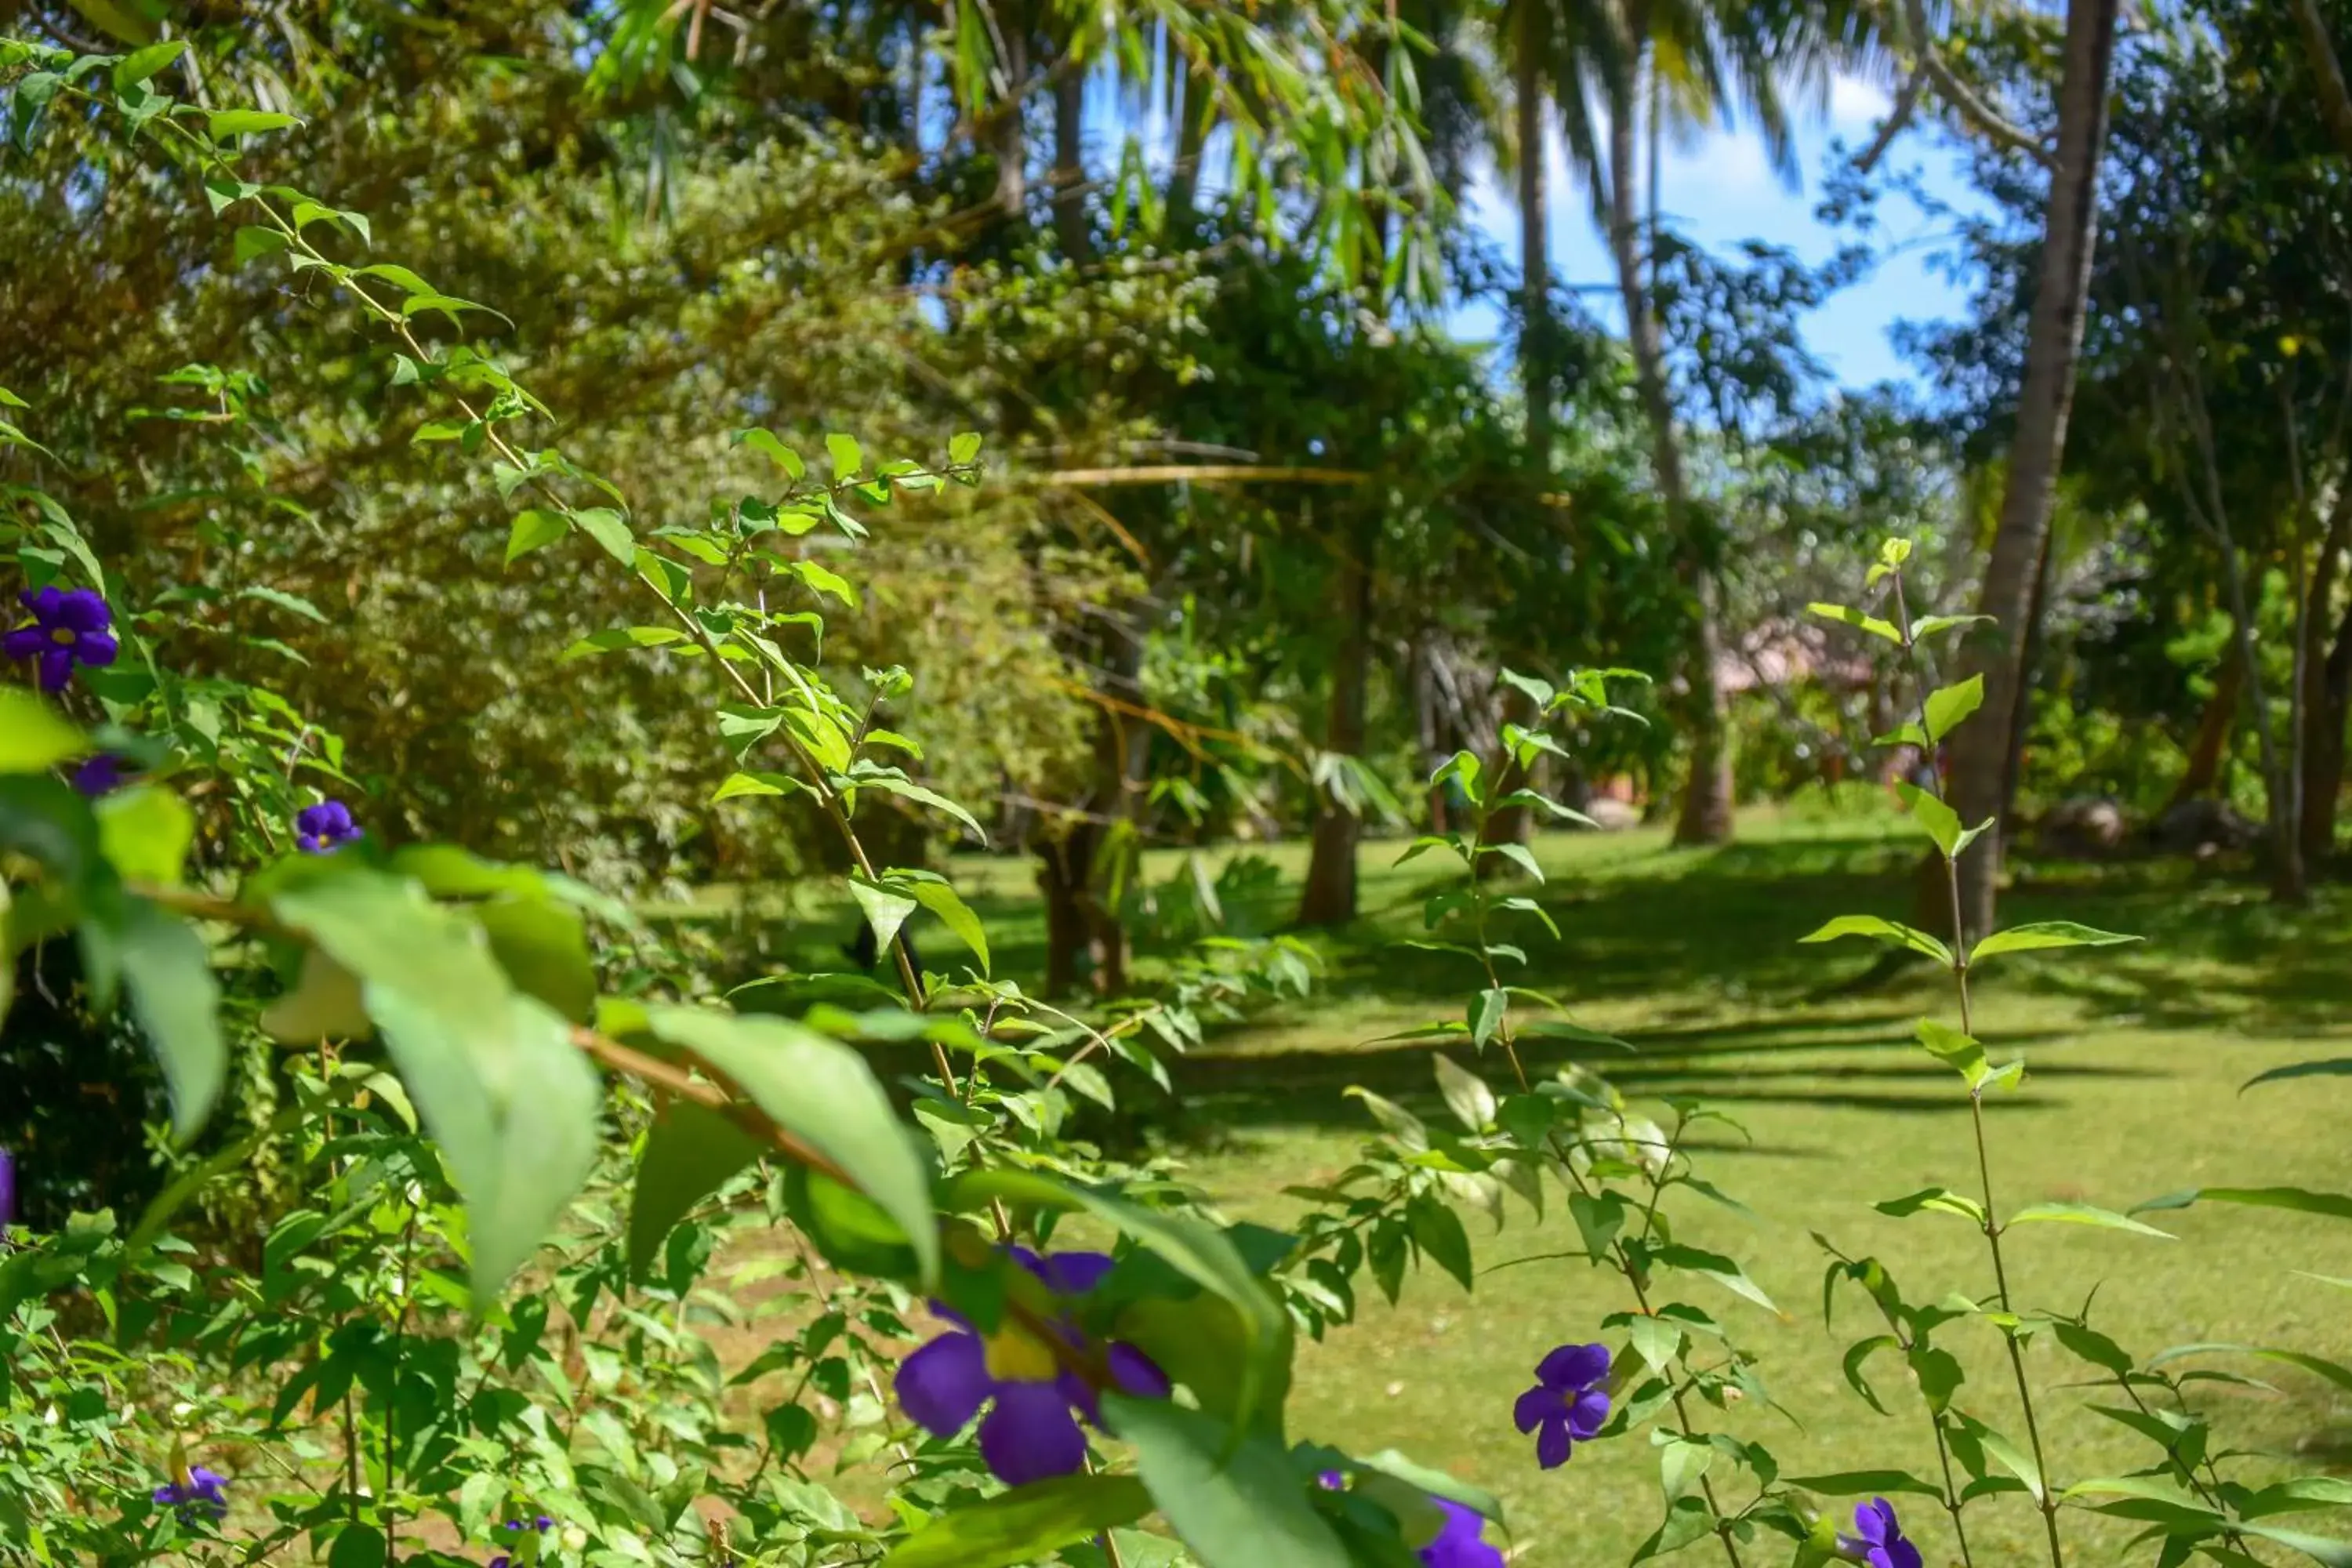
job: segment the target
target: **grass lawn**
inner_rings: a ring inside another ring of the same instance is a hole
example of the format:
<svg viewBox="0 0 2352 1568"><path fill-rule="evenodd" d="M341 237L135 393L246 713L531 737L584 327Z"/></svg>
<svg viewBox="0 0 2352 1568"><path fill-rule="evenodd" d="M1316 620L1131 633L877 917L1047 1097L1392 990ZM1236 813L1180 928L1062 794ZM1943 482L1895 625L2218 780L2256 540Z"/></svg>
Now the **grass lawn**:
<svg viewBox="0 0 2352 1568"><path fill-rule="evenodd" d="M1703 1168L1762 1216L1753 1222L1695 1199L1674 1215L1684 1238L1738 1256L1784 1310L1778 1317L1698 1282L1685 1290L1760 1354L1772 1393L1792 1415L1742 1409L1727 1425L1769 1442L1789 1475L1934 1466L1926 1420L1895 1360L1874 1363L1892 1418L1876 1415L1843 1385L1841 1351L1877 1325L1853 1293L1824 1330L1817 1230L1852 1252L1881 1255L1913 1300L1992 1291L1981 1237L1953 1217L1881 1217L1871 1203L1937 1184L1974 1191L1969 1116L1954 1079L1908 1043L1917 1016L1952 1016L1948 989L1925 973L1857 990L1877 951L1857 943L1801 948L1795 939L1839 912L1906 913L1911 839L1899 823L1767 815L1746 818L1735 847L1677 853L1651 832L1547 837L1541 898L1565 941L1529 931L1528 983L1566 998L1580 1022L1624 1036L1635 1051L1591 1060L1632 1096L1700 1095L1740 1118L1753 1142L1717 1139ZM2199 1184L2352 1189L2343 1131L2352 1085L2323 1078L2238 1093L2263 1068L2338 1053L2352 987L2352 908L2334 888L2293 916L2271 910L2252 885L2167 861L2101 868L2031 867L2004 903L2003 920L2067 919L2148 937L2147 945L1998 959L1979 980L1977 1029L1996 1058L2022 1051L2030 1075L1988 1118L2000 1205L2073 1198L2118 1209ZM1517 1204L1499 1236L1474 1220L1482 1279L1470 1295L1431 1268L1391 1310L1364 1279L1361 1321L1301 1352L1292 1428L1365 1453L1391 1446L1495 1489L1512 1509L1524 1563L1576 1565L1622 1563L1661 1517L1656 1456L1642 1436L1584 1447L1565 1471L1541 1474L1508 1415L1538 1357L1627 1304L1622 1282L1575 1260L1517 1262L1577 1245L1562 1210L1538 1220ZM1359 1083L1442 1119L1425 1047L1366 1042L1459 1011L1471 984L1459 961L1393 945L1416 931L1436 857L1392 869L1396 845L1368 846L1361 921L1327 939L1328 985L1179 1065L1179 1101L1153 1111L1146 1133L1181 1154L1189 1175L1234 1216L1280 1216L1285 1185L1330 1176L1350 1162L1370 1124L1345 1088ZM2352 1362L2345 1293L2299 1272L2352 1277L2352 1225L2261 1210L2206 1207L2158 1216L2171 1242L2068 1225L2021 1228L2008 1241L2019 1302L2073 1311L2096 1289L2091 1321L2137 1354L2209 1340L2284 1346ZM2207 1385L2226 1444L2320 1461L2352 1446L2341 1394L2315 1377L2241 1359L2219 1363L2269 1378L2273 1391ZM2062 1483L2149 1463L2147 1445L2085 1408L2084 1367L2050 1346L2029 1355L2053 1470ZM1042 935L1023 862L1000 858L959 866L957 880L991 919L1003 972L1031 973ZM1944 1331L1972 1372L1961 1405L2013 1436L2023 1432L1995 1335L1957 1324ZM1969 1529L1978 1565L2031 1562L2040 1551L2039 1518L2021 1500L1974 1504ZM2110 1558L2133 1529L2070 1510L2065 1533L2077 1560ZM1932 1504L1914 1498L1906 1510L1933 1564L1958 1558ZM1271 851L1295 887L1297 851Z"/></svg>

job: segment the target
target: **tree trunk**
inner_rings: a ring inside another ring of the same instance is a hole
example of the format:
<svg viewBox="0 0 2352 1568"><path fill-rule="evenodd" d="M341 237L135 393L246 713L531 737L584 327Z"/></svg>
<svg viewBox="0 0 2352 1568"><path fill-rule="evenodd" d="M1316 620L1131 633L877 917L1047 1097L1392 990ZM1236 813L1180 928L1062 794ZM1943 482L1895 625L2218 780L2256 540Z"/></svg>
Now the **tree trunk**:
<svg viewBox="0 0 2352 1568"><path fill-rule="evenodd" d="M1198 214L1196 208L1202 155L1213 123L1208 91L1202 75L1196 71L1185 79L1175 155L1166 194L1164 225L1171 237L1180 245L1191 243L1197 236Z"/></svg>
<svg viewBox="0 0 2352 1568"><path fill-rule="evenodd" d="M2325 19L2315 0L2289 0L2315 81L2319 110L2346 156L2352 156L2352 100Z"/></svg>
<svg viewBox="0 0 2352 1568"><path fill-rule="evenodd" d="M996 119L992 138L997 176L995 199L1006 220L1018 225L1026 219L1026 171L1027 149L1024 102L1028 88L1029 64L1028 37L1022 6L1008 5L1000 8L1004 33L1002 42L1004 101Z"/></svg>
<svg viewBox="0 0 2352 1568"><path fill-rule="evenodd" d="M2034 583L2019 663L2018 686L2005 764L2001 798L2004 824L2011 818L2021 773L2025 745L2032 723L2032 681L2042 645L2047 599L2053 568L2054 530L2046 530Z"/></svg>
<svg viewBox="0 0 2352 1568"><path fill-rule="evenodd" d="M1538 491L1549 490L1554 438L1555 336L1550 307L1545 105L1547 88L1537 36L1537 6L1523 4L1517 8L1513 62L1518 148L1517 189L1520 222L1522 321L1519 352L1528 461ZM1528 807L1514 805L1498 808L1489 817L1480 837L1483 843L1530 842L1535 825ZM1495 757L1498 773L1493 795L1509 794L1528 782L1525 771L1509 763L1498 745ZM1536 721L1532 707L1521 694L1506 690L1504 720L1524 725ZM1501 866L1501 858L1491 858L1480 867Z"/></svg>
<svg viewBox="0 0 2352 1568"><path fill-rule="evenodd" d="M1683 657L1691 753L1690 769L1673 837L1677 846L1727 842L1733 832L1733 795L1727 717L1717 674L1722 653L1718 591L1690 506L1657 322L1652 313L1642 268L1633 178L1639 95L1635 77L1616 95L1610 113L1609 237L1636 369L1638 390L1650 432L1653 467L1682 582L1691 600L1693 626ZM1632 30L1638 42L1643 27L1638 14Z"/></svg>
<svg viewBox="0 0 2352 1568"><path fill-rule="evenodd" d="M2334 640L2321 670L2320 689L2307 716L2313 731L2305 758L2304 815L2301 837L2307 866L2321 864L2333 856L2336 811L2346 772L2347 716L2352 716L2352 604L2348 604L2336 626Z"/></svg>
<svg viewBox="0 0 2352 1568"><path fill-rule="evenodd" d="M1093 260L1092 241L1085 198L1086 174L1083 131L1085 72L1067 68L1057 79L1055 89L1055 162L1052 179L1055 227L1063 257L1074 266L1082 266Z"/></svg>
<svg viewBox="0 0 2352 1568"><path fill-rule="evenodd" d="M1479 838L1480 845L1532 843L1534 815L1528 805L1509 805L1490 812ZM1487 799L1494 800L1532 785L1530 775L1503 746L1498 742L1488 767ZM1541 719L1534 700L1517 686L1503 687L1502 722L1528 729ZM1476 868L1480 878L1501 874L1512 868L1504 856L1479 857Z"/></svg>
<svg viewBox="0 0 2352 1568"><path fill-rule="evenodd" d="M2241 659L2239 644L2233 633L2216 673L2215 689L2208 701L2191 745L2184 772L2167 807L2214 793L2238 708L2244 670Z"/></svg>
<svg viewBox="0 0 2352 1568"><path fill-rule="evenodd" d="M1086 951L1087 937L1087 923L1080 904L1088 858L1084 846L1075 846L1067 836L1045 839L1040 846L1036 880L1044 905L1046 932L1046 973L1044 993L1048 998L1067 995L1076 985L1078 956Z"/></svg>
<svg viewBox="0 0 2352 1568"><path fill-rule="evenodd" d="M2068 0L2056 158L2047 199L2043 240L2028 333L2025 367L2002 506L1977 607L1998 623L1994 635L1970 637L1963 651L1962 672L1984 677L1984 699L1978 721L1956 731L1950 747L1951 801L1964 823L1993 818L1995 825L1959 862L1963 924L1973 936L1992 929L2007 803L2000 798L2018 689L2019 634L2024 624L2063 458L2095 237L2096 182L2106 126L2107 93L2118 0Z"/></svg>
<svg viewBox="0 0 2352 1568"><path fill-rule="evenodd" d="M2332 645L2324 649L2317 640L2321 627L2329 625L2343 552L2352 542L2352 484L2339 485L2303 601L2299 625L2305 642L2302 668L2300 727L2297 733L2298 838L2306 868L2332 854L2335 814L2333 795L2341 782L2344 713L2336 710L2330 742L2330 683L2336 653ZM2332 743L2336 755L2332 764L2320 756ZM2324 789L2329 794L2324 802L2315 792Z"/></svg>
<svg viewBox="0 0 2352 1568"><path fill-rule="evenodd" d="M1519 34L1514 60L1518 148L1517 192L1520 221L1522 328L1519 353L1529 459L1548 489L1552 455L1554 375L1554 347L1550 307L1544 104L1547 93L1535 32L1537 6L1524 3L1517 7Z"/></svg>
<svg viewBox="0 0 2352 1568"><path fill-rule="evenodd" d="M1370 529L1359 529L1355 538L1341 540L1341 555L1334 578L1332 612L1340 627L1327 721L1325 750L1328 753L1360 759L1365 744L1367 689L1371 648L1372 559L1377 538ZM1362 822L1359 812L1327 787L1320 791L1306 882L1296 922L1303 926L1338 926L1354 920L1358 910L1357 858Z"/></svg>

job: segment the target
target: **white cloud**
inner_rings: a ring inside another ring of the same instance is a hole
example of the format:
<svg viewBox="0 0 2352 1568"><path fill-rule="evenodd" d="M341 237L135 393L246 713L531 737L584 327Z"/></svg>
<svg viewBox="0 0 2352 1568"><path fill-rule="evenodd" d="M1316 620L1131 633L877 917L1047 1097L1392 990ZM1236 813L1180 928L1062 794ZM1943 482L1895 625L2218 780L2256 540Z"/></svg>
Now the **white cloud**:
<svg viewBox="0 0 2352 1568"><path fill-rule="evenodd" d="M1883 119L1892 107L1892 98L1881 85L1857 77L1839 73L1832 79L1828 99L1828 123L1834 132L1848 135L1868 129Z"/></svg>

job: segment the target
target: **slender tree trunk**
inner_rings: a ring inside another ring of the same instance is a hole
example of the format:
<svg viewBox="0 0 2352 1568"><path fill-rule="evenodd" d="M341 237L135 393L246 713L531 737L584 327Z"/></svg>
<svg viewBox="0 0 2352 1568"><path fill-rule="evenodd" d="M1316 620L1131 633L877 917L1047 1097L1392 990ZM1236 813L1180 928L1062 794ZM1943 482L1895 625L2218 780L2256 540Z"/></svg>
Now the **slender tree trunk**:
<svg viewBox="0 0 2352 1568"><path fill-rule="evenodd" d="M1030 63L1024 6L1008 3L998 9L1004 30L1002 65L1007 99L994 125L992 142L997 168L996 200L1007 220L1015 224L1025 222L1027 142L1024 102L1028 88Z"/></svg>
<svg viewBox="0 0 2352 1568"><path fill-rule="evenodd" d="M2289 0L2317 88L2318 109L2345 155L2352 156L2352 100L2326 23L2315 0Z"/></svg>
<svg viewBox="0 0 2352 1568"><path fill-rule="evenodd" d="M1371 648L1373 561L1378 534L1361 527L1341 541L1341 556L1332 582L1332 615L1341 628L1327 718L1325 751L1334 754L1360 759L1365 743L1367 693ZM1362 826L1360 815L1327 788L1321 790L1297 923L1304 926L1337 926L1353 921L1358 911L1358 849Z"/></svg>
<svg viewBox="0 0 2352 1568"><path fill-rule="evenodd" d="M2019 664L2018 687L2005 765L2002 793L2004 824L2012 816L2023 763L2023 754L2032 722L2032 684L2043 641L2048 593L2053 569L2054 530L2045 531L2034 584Z"/></svg>
<svg viewBox="0 0 2352 1568"><path fill-rule="evenodd" d="M1548 487L1552 454L1554 378L1554 347L1549 293L1551 279L1549 258L1545 127L1546 86L1536 37L1535 5L1522 4L1517 9L1521 34L1517 45L1514 65L1518 149L1517 191L1520 225L1522 332L1519 349L1528 443L1531 463Z"/></svg>
<svg viewBox="0 0 2352 1568"><path fill-rule="evenodd" d="M1197 71L1185 77L1178 121L1178 139L1165 201L1165 226L1170 236L1179 244L1189 244L1198 234L1197 195L1205 146L1213 127L1207 84Z"/></svg>
<svg viewBox="0 0 2352 1568"><path fill-rule="evenodd" d="M2214 793L2239 705L2244 670L2234 630L2216 673L2214 692L2209 699L2190 746L2184 773L2167 807Z"/></svg>
<svg viewBox="0 0 2352 1568"><path fill-rule="evenodd" d="M1094 259L1085 195L1086 175L1083 127L1086 80L1084 71L1066 70L1056 80L1055 89L1055 163L1052 174L1055 227L1063 257L1074 266L1081 266Z"/></svg>
<svg viewBox="0 0 2352 1568"><path fill-rule="evenodd" d="M2345 716L2340 708L2333 710L2334 741L2330 741L2331 691L2336 649L2319 642L2320 629L2331 624L2335 594L2345 550L2352 543L2352 482L2338 486L2302 604L2300 626L2305 641L2302 667L2300 726L2297 733L2298 837L2306 869L2332 854L2335 816L2334 792L2340 787ZM2323 754L2332 746L2335 755L2332 762Z"/></svg>
<svg viewBox="0 0 2352 1568"><path fill-rule="evenodd" d="M1627 322L1641 400L1650 429L1653 466L1683 584L1692 602L1692 629L1683 655L1692 759L1673 838L1677 845L1722 844L1733 836L1733 795L1727 715L1717 675L1722 654L1718 590L1689 505L1683 458L1665 374L1663 347L1643 275L1633 180L1639 93L1630 82L1611 105L1609 192L1610 241ZM1638 10L1631 30L1638 40L1644 26Z"/></svg>
<svg viewBox="0 0 2352 1568"><path fill-rule="evenodd" d="M1517 188L1520 222L1522 324L1519 349L1528 460L1538 491L1549 490L1553 458L1556 343L1551 310L1545 103L1549 86L1541 70L1535 5L1517 5L1513 68L1518 146ZM1499 808L1489 817L1482 837L1486 843L1531 842L1535 824L1528 807L1516 805ZM1531 705L1515 690L1505 692L1504 719L1524 725L1535 721ZM1498 746L1496 765L1503 771L1496 794L1507 794L1528 782L1525 771L1505 762ZM1499 857L1487 858L1481 868L1503 864Z"/></svg>
<svg viewBox="0 0 2352 1568"><path fill-rule="evenodd" d="M2043 241L2028 333L2025 369L2000 516L1980 591L1978 609L1999 623L1992 634L1970 638L1963 652L1963 673L1984 677L1982 711L1950 738L1950 787L1956 810L1967 824L1994 818L1995 825L1960 861L1963 925L1972 938L1992 929L2003 836L1999 824L2008 805L2001 797L2018 690L2018 652L2063 458L2095 237L2096 183L2106 126L2106 102L2118 0L2068 0L2056 159L2047 200Z"/></svg>
<svg viewBox="0 0 2352 1568"><path fill-rule="evenodd" d="M2333 856L2336 813L2346 773L2347 717L2352 715L2352 604L2347 604L2336 627L2334 639L2321 671L2320 689L2310 710L2311 739L2306 750L2302 840L2307 866L2322 864Z"/></svg>

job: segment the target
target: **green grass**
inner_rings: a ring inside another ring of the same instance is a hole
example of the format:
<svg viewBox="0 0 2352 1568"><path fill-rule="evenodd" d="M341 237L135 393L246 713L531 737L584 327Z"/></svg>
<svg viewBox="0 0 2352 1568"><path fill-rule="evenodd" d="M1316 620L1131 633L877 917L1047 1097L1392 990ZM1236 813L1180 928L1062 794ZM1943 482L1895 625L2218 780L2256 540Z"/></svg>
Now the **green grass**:
<svg viewBox="0 0 2352 1568"><path fill-rule="evenodd" d="M1713 1139L1703 1169L1761 1215L1752 1222L1706 1203L1670 1205L1681 1235L1740 1258L1783 1310L1777 1317L1699 1283L1688 1292L1758 1352L1782 1414L1752 1408L1710 1417L1769 1444L1789 1475L1933 1464L1924 1415L1895 1361L1874 1363L1893 1418L1871 1411L1843 1385L1840 1352L1875 1325L1851 1294L1824 1329L1816 1232L1887 1260L1913 1300L1992 1290L1982 1238L1951 1217L1884 1218L1870 1204L1933 1184L1974 1190L1969 1118L1954 1079L1908 1042L1917 1016L1952 1016L1948 987L1924 972L1857 989L1876 952L1859 943L1801 948L1795 939L1839 912L1906 913L1911 845L1898 821L1748 817L1737 846L1676 853L1653 833L1548 837L1538 847L1560 943L1528 930L1527 982L1564 998L1578 1020L1632 1040L1632 1055L1578 1053L1637 1099L1699 1095L1737 1115L1751 1140ZM2352 1188L2342 1131L2352 1087L2324 1079L2238 1093L2263 1068L2340 1053L2352 987L2352 909L2336 889L2292 916L2269 908L2256 887L2175 862L2104 868L2031 868L2004 902L2003 920L2067 919L2148 937L2144 946L1996 960L1978 982L1978 1031L1997 1057L2022 1051L2031 1073L1988 1117L1996 1192L2002 1208L2073 1198L2118 1209L2198 1184ZM1391 1310L1364 1280L1360 1321L1301 1352L1291 1429L1365 1453L1391 1446L1495 1489L1511 1508L1524 1563L1623 1563L1661 1515L1655 1454L1642 1435L1586 1447L1564 1472L1540 1474L1508 1411L1538 1357L1628 1304L1622 1282L1575 1260L1528 1261L1577 1245L1556 1204L1540 1221L1516 1202L1499 1236L1474 1220L1482 1277L1474 1295L1429 1269ZM1426 1047L1368 1041L1460 1010L1474 980L1461 961L1394 945L1420 930L1419 900L1442 876L1433 857L1392 868L1397 845L1367 847L1361 921L1320 942L1329 971L1317 995L1228 1033L1178 1068L1177 1100L1141 1106L1144 1134L1179 1153L1188 1175L1234 1216L1280 1217L1293 1207L1282 1188L1335 1174L1354 1158L1370 1123L1344 1089L1359 1083L1441 1119ZM2159 1216L2173 1242L2061 1225L2019 1229L2008 1243L2020 1302L2073 1311L2096 1290L2092 1321L2137 1354L2204 1340L2283 1345L2352 1361L2344 1293L2296 1272L2352 1276L2352 1226L2264 1211L2206 1207ZM2208 1388L2226 1443L2317 1463L2342 1448L2340 1395L2316 1378L2238 1361L2274 1390ZM2148 1462L2147 1447L2085 1408L2082 1364L2039 1346L2028 1355L2053 1470L2062 1483ZM1043 936L1024 862L973 859L956 877L991 921L1002 972L1033 977ZM1971 1371L1962 1405L2005 1431L2023 1430L1995 1335L1958 1324L1946 1331ZM2040 1521L2021 1501L2000 1499L1971 1508L1971 1542L1982 1568L2037 1560ZM2071 1510L2064 1524L2074 1561L2109 1560L2131 1529ZM779 951L839 940L840 911L818 906L778 937ZM1906 1508L1934 1563L1958 1559L1931 1504ZM1244 919L1279 921L1301 855L1276 847L1287 885ZM1538 1054L1530 1070L1549 1071L1570 1057Z"/></svg>
<svg viewBox="0 0 2352 1568"><path fill-rule="evenodd" d="M1895 1361L1874 1370L1894 1418L1874 1415L1843 1385L1838 1355L1868 1328L1853 1294L1824 1330L1815 1232L1887 1260L1912 1300L1991 1293L1983 1241L1956 1218L1883 1218L1869 1205L1936 1184L1974 1189L1969 1117L1951 1077L1908 1043L1916 1016L1950 1014L1948 992L1929 974L1838 995L1874 956L1861 944L1802 948L1794 940L1837 912L1905 913L1909 844L1874 826L1756 819L1732 848L1676 854L1650 834L1551 838L1540 847L1562 943L1529 940L1528 982L1568 999L1579 1020L1633 1041L1633 1055L1593 1062L1633 1096L1700 1095L1737 1115L1753 1141L1717 1140L1703 1167L1762 1215L1753 1224L1704 1203L1679 1205L1682 1234L1741 1258L1785 1311L1780 1319L1702 1284L1693 1297L1760 1353L1772 1393L1794 1417L1741 1410L1727 1426L1768 1441L1789 1475L1933 1464L1924 1417ZM1997 1055L2023 1051L2031 1076L1989 1116L1996 1193L2005 1208L2048 1198L2120 1207L2197 1184L2352 1185L2341 1132L2352 1091L2324 1079L2237 1093L2262 1068L2339 1051L2351 938L2339 898L2283 918L2249 888L2168 864L2032 878L2004 905L2005 921L2063 918L2152 937L2147 946L1994 963L1979 983L1978 1029ZM1538 1473L1507 1412L1538 1355L1627 1304L1623 1283L1577 1261L1517 1262L1576 1245L1563 1214L1514 1208L1501 1235L1484 1237L1475 1295L1428 1270L1391 1310L1373 1294L1358 1324L1302 1352L1294 1428L1367 1451L1391 1445L1496 1489L1509 1503L1529 1563L1622 1563L1657 1523L1656 1455L1640 1436L1587 1447L1563 1473ZM1418 925L1411 910L1389 909L1334 942L1331 993L1186 1065L1191 1177L1237 1214L1279 1216L1282 1186L1333 1174L1354 1157L1366 1121L1341 1091L1360 1082L1440 1119L1426 1050L1363 1041L1457 1009L1467 976L1384 942ZM2343 1360L2352 1349L2339 1290L2294 1272L2352 1273L2352 1226L2263 1211L2205 1208L2161 1216L2171 1243L2063 1225L2019 1230L2008 1243L2019 1300L2072 1311L2096 1288L2093 1321L2137 1353L2203 1340L2290 1345ZM2030 1355L2053 1468L2063 1481L2147 1462L2147 1450L2060 1385L2084 1373L2052 1347ZM2294 1374L2212 1398L2232 1444L2279 1451L2326 1443L2340 1412L2319 1379ZM1973 1378L1963 1405L2005 1431L2022 1432L1995 1336L1955 1328ZM1971 1510L1977 1563L2030 1563L2041 1551L2038 1516L2003 1500ZM2078 1558L2109 1557L2132 1531L2084 1513L2065 1520ZM1925 1499L1908 1507L1935 1562L1958 1556ZM1368 877L1367 906L1377 910L1413 889L1386 870Z"/></svg>

